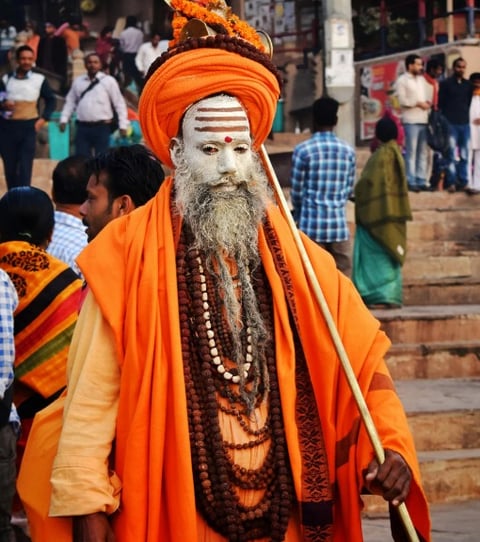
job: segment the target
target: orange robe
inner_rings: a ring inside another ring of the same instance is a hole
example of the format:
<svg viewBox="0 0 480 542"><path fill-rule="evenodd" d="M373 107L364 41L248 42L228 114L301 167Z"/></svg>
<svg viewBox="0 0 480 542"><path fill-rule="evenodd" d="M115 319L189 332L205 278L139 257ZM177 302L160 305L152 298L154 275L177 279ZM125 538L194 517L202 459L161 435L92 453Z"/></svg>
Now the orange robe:
<svg viewBox="0 0 480 542"><path fill-rule="evenodd" d="M122 483L121 505L112 520L118 542L197 541L202 523L198 518L195 504L180 337L179 313L176 287L175 246L170 209L171 178L164 183L157 196L145 206L124 218L112 222L79 257L79 264L113 334L120 367L120 394L115 440L115 471ZM267 214L278 236L279 246L287 265L280 274L263 232L259 230L259 244L262 262L272 289L278 376L285 429L297 500L306 503L309 489L303 485L302 450L297 423L295 377L295 355L286 299L286 287L295 296L299 332L320 418L328 464L327 477L334 494L334 542L358 542L362 541L360 489L363 485L363 472L374 455L365 431L358 422L359 415L323 318L314 300L291 234L277 209L272 206ZM430 520L412 440L401 404L396 394L383 357L390 343L348 279L337 271L331 257L305 237L306 247L384 447L397 451L405 458L414 475L407 505L415 526L424 541L430 541ZM62 487L55 483L62 471L68 471L69 483L81 487L85 466L72 464L54 467L52 504L56 515L62 515ZM290 281L286 285L282 281L287 270ZM105 478L108 478L108 466L105 461Z"/></svg>

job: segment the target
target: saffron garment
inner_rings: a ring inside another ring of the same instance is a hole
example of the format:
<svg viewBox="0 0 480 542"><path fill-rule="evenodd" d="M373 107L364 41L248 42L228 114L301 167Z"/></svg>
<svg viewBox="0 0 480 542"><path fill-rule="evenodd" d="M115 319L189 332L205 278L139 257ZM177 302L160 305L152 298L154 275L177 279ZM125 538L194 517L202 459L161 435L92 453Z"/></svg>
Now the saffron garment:
<svg viewBox="0 0 480 542"><path fill-rule="evenodd" d="M16 356L15 361L15 374L16 384L14 402L21 411L23 402L37 394L46 399L66 386L66 365L68 350L77 317L82 283L72 269L64 263L48 254L43 249L23 241L8 241L0 244L0 267L5 270L16 287L19 303L14 315Z"/></svg>
<svg viewBox="0 0 480 542"><path fill-rule="evenodd" d="M355 188L355 215L357 227L354 244L353 281L366 304L402 304L402 282L401 269L406 256L406 222L412 218L408 197L408 188L404 162L397 143L393 140L381 145L370 157Z"/></svg>
<svg viewBox="0 0 480 542"><path fill-rule="evenodd" d="M117 541L221 541L197 513L195 503L183 368L176 282L174 231L180 231L170 212L171 178L150 203L124 218L111 222L81 254L79 263L101 312L93 320L82 315L72 344L71 375L65 407L65 425L52 471L51 515L63 516L101 511L111 512ZM362 473L374 455L327 331L304 274L294 242L283 218L271 207L265 227L259 230L259 245L263 265L273 294L276 362L289 455L298 504L287 531L286 541L313 540L324 524L334 523L324 540L357 542L362 540L360 516ZM305 237L307 248L382 440L383 446L401 453L414 473L407 505L422 540L430 540L429 512L421 487L413 443L404 413L383 360L389 342L347 278L336 272L332 258ZM290 314L295 322L310 378L299 379ZM101 354L88 360L91 343L104 345ZM109 453L115 437L114 475L109 469ZM306 406L303 389L311 390ZM98 378L112 369L111 379ZM113 370L112 359L118 359L117 370ZM323 476L310 477L317 468ZM78 362L88 364L83 372ZM308 439L305 429L317 439ZM327 459L318 465L318 455ZM95 301L89 298L83 309Z"/></svg>

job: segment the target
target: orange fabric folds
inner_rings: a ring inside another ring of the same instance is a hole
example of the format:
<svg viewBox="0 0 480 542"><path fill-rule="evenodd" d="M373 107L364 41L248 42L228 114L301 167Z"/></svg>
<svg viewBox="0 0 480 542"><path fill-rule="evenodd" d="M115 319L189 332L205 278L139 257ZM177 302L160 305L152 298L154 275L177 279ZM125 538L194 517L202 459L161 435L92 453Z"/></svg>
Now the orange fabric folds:
<svg viewBox="0 0 480 542"><path fill-rule="evenodd" d="M255 149L259 148L270 132L280 91L277 79L270 71L257 62L243 57L237 54L218 49L202 48L178 54L167 61L154 72L147 82L142 92L139 107L139 114L142 132L149 146L165 165L172 167L169 150L170 139L177 136L182 116L189 106L205 97L223 92L238 98L245 108L249 116Z"/></svg>
<svg viewBox="0 0 480 542"><path fill-rule="evenodd" d="M120 403L117 421L115 468L123 487L120 508L114 516L114 527L118 542L197 541L198 537L181 347L174 238L170 208L172 180L167 179L153 200L127 217L113 221L82 253L78 261L103 314L113 331L121 367ZM309 510L309 495L315 494L315 484L306 484L303 457L308 441L297 406L295 383L296 356L287 303L288 298L295 301L294 314L314 393L310 413L318 409L328 466L318 483L332 487L334 533L329 540L336 542L360 542L362 538L360 522L362 471L373 457L372 447L358 423L358 412L341 369L324 320L314 299L290 231L276 208L271 207L268 216L276 237L275 243L260 230L261 258L272 289L276 348L276 360L288 446L300 514ZM379 329L379 324L367 310L349 280L336 271L332 258L307 238L306 243L314 268L368 404L374 413L383 445L402 453L412 469L414 478L407 506L424 541L430 540L428 508L421 487L413 443L402 408L383 360L389 341ZM305 529L304 540L312 539ZM395 432L390 426L395 419Z"/></svg>

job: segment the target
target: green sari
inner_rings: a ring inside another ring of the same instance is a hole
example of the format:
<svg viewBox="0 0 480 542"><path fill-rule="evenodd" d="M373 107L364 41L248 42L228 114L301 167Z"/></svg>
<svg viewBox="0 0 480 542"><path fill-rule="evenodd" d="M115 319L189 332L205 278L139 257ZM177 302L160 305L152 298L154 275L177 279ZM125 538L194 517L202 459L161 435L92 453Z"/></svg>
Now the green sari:
<svg viewBox="0 0 480 542"><path fill-rule="evenodd" d="M406 221L412 219L408 196L408 190L404 160L395 141L390 141L381 145L369 159L355 188L355 208L356 230L354 245L352 278L366 305L379 304L402 305L402 279L401 270L406 254Z"/></svg>

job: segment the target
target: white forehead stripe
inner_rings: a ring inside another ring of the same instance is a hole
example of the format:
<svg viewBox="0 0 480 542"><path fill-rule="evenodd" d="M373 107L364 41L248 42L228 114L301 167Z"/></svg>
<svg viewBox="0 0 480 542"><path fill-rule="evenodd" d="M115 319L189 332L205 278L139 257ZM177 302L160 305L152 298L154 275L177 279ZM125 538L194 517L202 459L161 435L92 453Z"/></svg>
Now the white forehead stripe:
<svg viewBox="0 0 480 542"><path fill-rule="evenodd" d="M248 119L245 111L237 99L229 96L216 96L201 101L193 106L185 115L185 120L192 129L197 132L216 132L249 133L250 129Z"/></svg>

